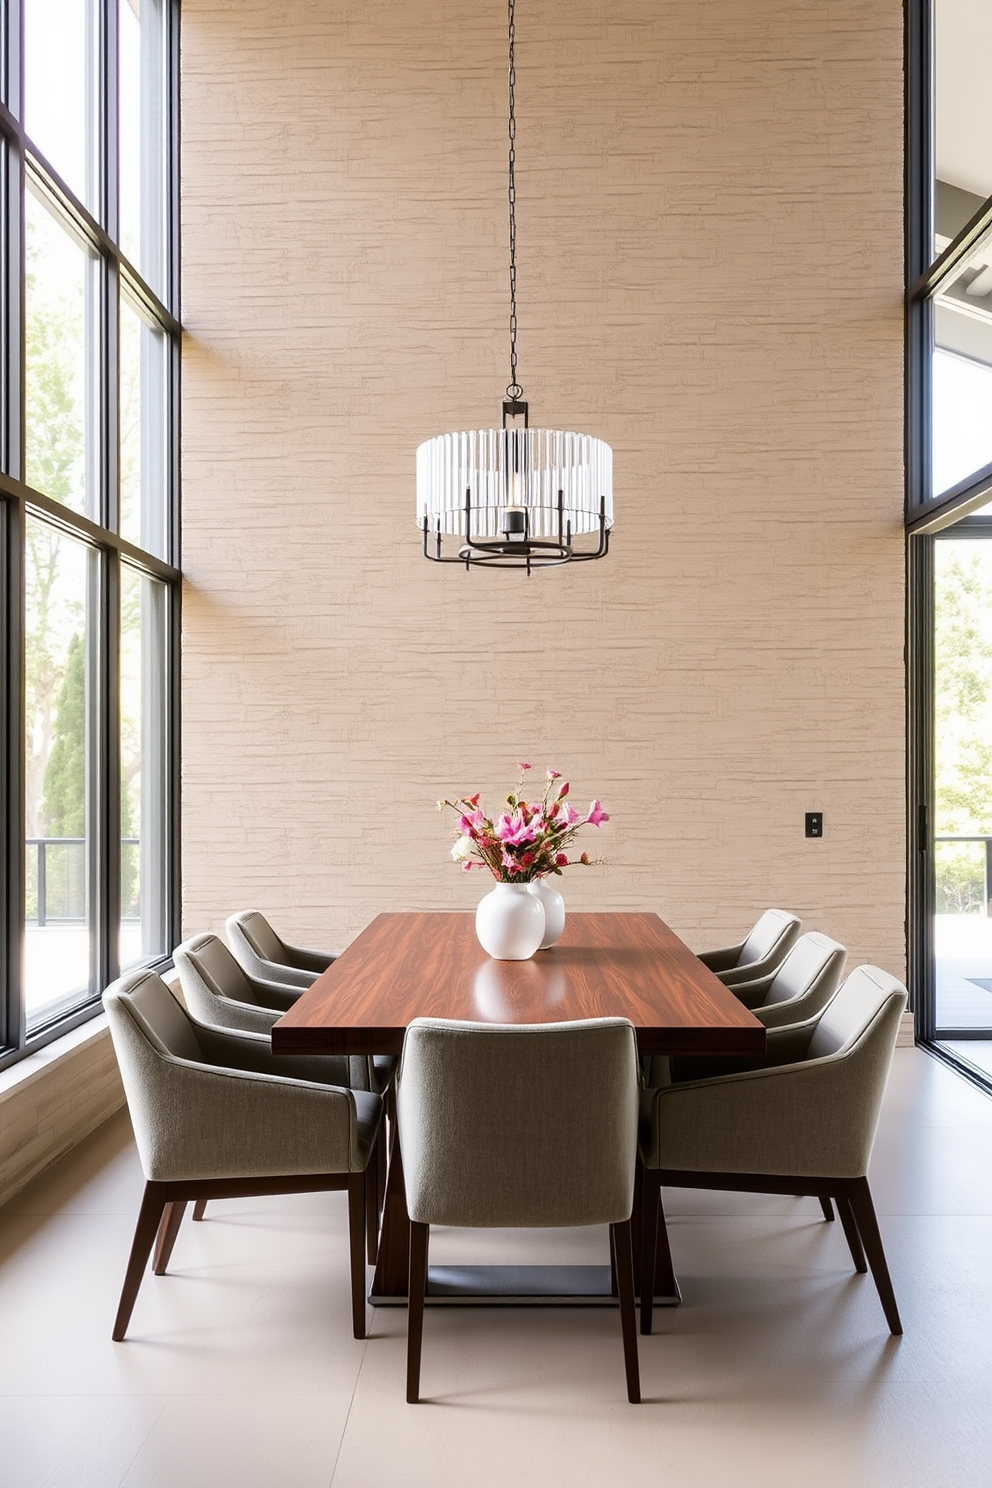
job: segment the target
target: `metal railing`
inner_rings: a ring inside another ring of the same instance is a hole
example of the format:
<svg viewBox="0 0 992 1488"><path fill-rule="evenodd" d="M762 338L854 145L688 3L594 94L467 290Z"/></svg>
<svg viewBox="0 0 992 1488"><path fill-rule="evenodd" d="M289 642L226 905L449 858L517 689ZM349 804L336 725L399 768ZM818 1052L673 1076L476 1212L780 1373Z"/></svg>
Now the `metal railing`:
<svg viewBox="0 0 992 1488"><path fill-rule="evenodd" d="M85 904L85 861L80 865L81 871L77 873L77 884L74 893L71 885L63 888L63 913L49 914L49 849L79 847L85 849L86 841L84 837L34 837L25 839L26 850L35 849L35 865L36 914L26 916L27 922L44 928L48 923L65 924L85 924L87 920ZM139 846L140 838L121 838L121 846ZM121 915L124 923L138 923L140 914Z"/></svg>
<svg viewBox="0 0 992 1488"><path fill-rule="evenodd" d="M988 917L992 912L992 835L977 834L969 835L940 834L934 837L935 844L946 843L962 844L969 843L984 843L984 873L983 900L984 912ZM939 877L939 864L937 864L937 871Z"/></svg>

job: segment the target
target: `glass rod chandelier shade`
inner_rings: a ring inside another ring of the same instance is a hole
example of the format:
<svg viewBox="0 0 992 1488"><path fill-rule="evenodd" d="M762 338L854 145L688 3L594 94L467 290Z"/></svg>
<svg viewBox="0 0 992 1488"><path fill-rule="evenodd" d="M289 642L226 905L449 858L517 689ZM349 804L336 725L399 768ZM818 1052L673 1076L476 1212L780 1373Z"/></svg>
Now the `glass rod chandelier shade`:
<svg viewBox="0 0 992 1488"><path fill-rule="evenodd" d="M443 434L421 444L417 451L417 508L426 556L444 561L530 568L598 558L606 553L612 521L612 449L603 441L585 434L555 430L502 428ZM583 534L597 534L597 545L576 549L572 539ZM456 556L442 552L444 537L463 539Z"/></svg>
<svg viewBox="0 0 992 1488"><path fill-rule="evenodd" d="M502 406L502 428L441 434L420 444L417 451L417 523L422 532L424 555L432 561L527 569L596 559L607 555L613 519L612 450L603 440L581 433L529 428L528 409L517 375L515 137L515 0L508 0L508 165L510 330L510 380ZM457 551L445 551L445 539L458 539ZM576 547L575 537L595 538Z"/></svg>

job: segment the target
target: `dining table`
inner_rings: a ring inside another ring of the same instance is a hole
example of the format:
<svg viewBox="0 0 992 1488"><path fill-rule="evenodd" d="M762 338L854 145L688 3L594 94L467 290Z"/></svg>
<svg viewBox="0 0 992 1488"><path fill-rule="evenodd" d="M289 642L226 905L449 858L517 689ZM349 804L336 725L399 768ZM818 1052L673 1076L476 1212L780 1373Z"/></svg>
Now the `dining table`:
<svg viewBox="0 0 992 1488"><path fill-rule="evenodd" d="M272 1048L277 1054L401 1054L406 1027L417 1016L501 1024L540 1024L622 1016L633 1024L639 1055L762 1056L766 1029L655 912L570 912L559 941L525 961L494 960L479 945L471 912L416 911L379 913L272 1027ZM609 1266L430 1266L426 1299L431 1303L606 1304L616 1300ZM403 1181L401 1148L394 1119L376 1263L368 1300L374 1305L405 1305L408 1292L409 1223ZM655 1283L656 1305L677 1305L681 1297L669 1260L659 1259ZM638 1274L640 1185L636 1185L634 1214L635 1278Z"/></svg>

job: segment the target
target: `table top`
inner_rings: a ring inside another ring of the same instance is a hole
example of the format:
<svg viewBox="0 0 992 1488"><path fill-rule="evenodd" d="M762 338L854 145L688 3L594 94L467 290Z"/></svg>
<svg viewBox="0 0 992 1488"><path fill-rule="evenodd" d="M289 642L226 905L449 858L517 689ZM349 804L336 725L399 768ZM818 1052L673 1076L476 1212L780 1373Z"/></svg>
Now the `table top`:
<svg viewBox="0 0 992 1488"><path fill-rule="evenodd" d="M526 961L492 960L477 943L472 913L417 912L380 914L272 1027L272 1048L277 1053L401 1053L405 1027L417 1015L498 1023L544 1023L610 1016L624 1016L634 1024L641 1054L684 1053L760 1054L765 1048L765 1028L655 913L570 913L558 944Z"/></svg>

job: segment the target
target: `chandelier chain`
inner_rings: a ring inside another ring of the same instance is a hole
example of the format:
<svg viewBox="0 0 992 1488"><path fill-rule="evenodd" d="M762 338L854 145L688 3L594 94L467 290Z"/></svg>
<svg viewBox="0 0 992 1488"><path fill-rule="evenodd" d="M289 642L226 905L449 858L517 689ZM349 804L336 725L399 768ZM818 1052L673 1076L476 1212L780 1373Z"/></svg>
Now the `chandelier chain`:
<svg viewBox="0 0 992 1488"><path fill-rule="evenodd" d="M516 240L515 140L516 136L515 101L515 0L508 0L508 197L509 219L509 276L510 298L509 332L510 348L510 381L506 389L506 396L511 399L521 399L523 391L517 378Z"/></svg>

